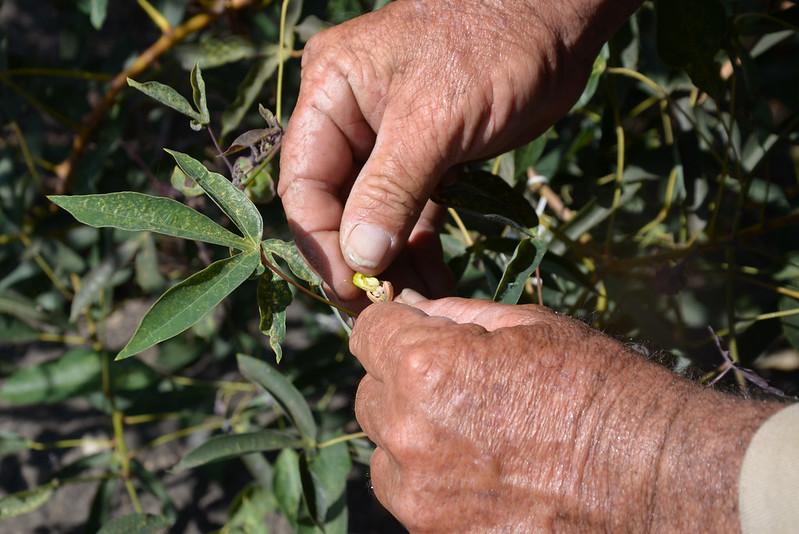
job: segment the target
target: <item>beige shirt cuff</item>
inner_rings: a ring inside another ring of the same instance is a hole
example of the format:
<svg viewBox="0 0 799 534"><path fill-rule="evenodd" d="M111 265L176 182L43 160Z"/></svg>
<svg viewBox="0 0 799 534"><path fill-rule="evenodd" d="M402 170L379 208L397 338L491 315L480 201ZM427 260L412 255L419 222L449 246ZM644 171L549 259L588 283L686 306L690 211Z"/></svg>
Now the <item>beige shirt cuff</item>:
<svg viewBox="0 0 799 534"><path fill-rule="evenodd" d="M739 504L742 534L765 533L799 533L799 404L794 404L774 414L757 430L744 456L739 483Z"/></svg>

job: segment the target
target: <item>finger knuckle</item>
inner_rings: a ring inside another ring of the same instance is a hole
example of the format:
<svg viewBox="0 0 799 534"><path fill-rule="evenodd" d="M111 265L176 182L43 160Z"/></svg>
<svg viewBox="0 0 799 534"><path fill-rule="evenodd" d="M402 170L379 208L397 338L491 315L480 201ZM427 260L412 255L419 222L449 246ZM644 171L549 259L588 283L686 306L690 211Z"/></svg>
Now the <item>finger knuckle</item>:
<svg viewBox="0 0 799 534"><path fill-rule="evenodd" d="M380 351L387 347L394 347L395 338L401 338L403 330L402 326L393 321L391 311L394 307L391 303L375 303L364 310L359 314L351 333L349 343L350 350L354 356L359 357L364 355L368 352Z"/></svg>
<svg viewBox="0 0 799 534"><path fill-rule="evenodd" d="M423 479L416 478L407 481L403 486L403 490L394 501L394 512L399 520L412 532L429 532L443 527L439 520L436 500L426 488Z"/></svg>
<svg viewBox="0 0 799 534"><path fill-rule="evenodd" d="M331 30L324 30L313 35L304 45L301 66L303 68L312 63L319 58L320 54L324 52L327 48L328 35Z"/></svg>
<svg viewBox="0 0 799 534"><path fill-rule="evenodd" d="M430 395L436 391L444 378L445 371L433 352L425 347L412 347L405 350L399 357L397 365L397 377L401 388L408 394Z"/></svg>
<svg viewBox="0 0 799 534"><path fill-rule="evenodd" d="M429 441L426 437L426 433L421 431L420 426L411 416L406 418L387 422L382 438L384 445L403 470L412 472L419 469L428 464Z"/></svg>
<svg viewBox="0 0 799 534"><path fill-rule="evenodd" d="M382 448L377 447L373 453L370 460L370 471L369 475L371 480L371 485L376 497L385 505L389 505L389 468L389 462L385 452Z"/></svg>

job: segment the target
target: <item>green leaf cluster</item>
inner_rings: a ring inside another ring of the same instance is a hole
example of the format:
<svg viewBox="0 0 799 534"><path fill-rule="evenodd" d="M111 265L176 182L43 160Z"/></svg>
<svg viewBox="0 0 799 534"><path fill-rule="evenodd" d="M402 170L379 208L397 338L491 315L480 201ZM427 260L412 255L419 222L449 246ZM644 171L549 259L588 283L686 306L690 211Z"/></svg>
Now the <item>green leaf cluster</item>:
<svg viewBox="0 0 799 534"><path fill-rule="evenodd" d="M315 33L350 17L382 7L387 1L290 2L281 33L281 2L253 2L242 10L223 2L77 0L73 2L15 2L7 40L0 39L0 116L0 319L0 406L14 431L0 431L0 451L10 478L52 459L55 472L36 472L37 485L0 498L4 529L19 531L17 514L34 523L58 511L42 508L65 486L76 485L92 495L86 509L69 510L88 532L165 530L193 524L186 514L206 514L171 498L185 489L207 503L206 488L223 489L224 533L271 532L275 516L298 532L345 532L350 514L378 506L372 499L347 507L346 480L366 486L371 445L357 431L351 398L364 371L347 352L349 323L325 307L323 284L295 245L276 191L283 126L263 107L280 108L284 125L298 99L302 45ZM799 53L799 10L789 3L718 0L648 2L597 52L581 95L568 115L547 131L522 131L524 145L484 161L467 162L462 177L437 189L434 199L448 208L439 236L459 296L516 304L540 303L617 336L662 349L666 365L689 376L714 378L723 359L707 327L719 333L723 350L763 378L750 384L749 394L798 393L799 345L798 112L797 73L790 60ZM160 27L119 31L148 17ZM420 270L436 255L413 257ZM722 387L738 388L730 373ZM135 79L117 95L130 71Z"/></svg>

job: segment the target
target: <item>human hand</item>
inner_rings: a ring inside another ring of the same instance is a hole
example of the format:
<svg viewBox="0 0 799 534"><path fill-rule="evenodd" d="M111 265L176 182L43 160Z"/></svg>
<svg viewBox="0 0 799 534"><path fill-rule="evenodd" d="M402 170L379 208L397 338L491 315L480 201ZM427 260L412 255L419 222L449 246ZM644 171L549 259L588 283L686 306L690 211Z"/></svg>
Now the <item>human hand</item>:
<svg viewBox="0 0 799 534"><path fill-rule="evenodd" d="M589 530L594 531L691 531L702 525L709 531L737 531L737 479L743 454L754 431L779 405L750 403L703 389L640 357L615 341L578 322L536 306L511 306L454 298L431 301L404 292L398 300L413 304L376 304L366 309L357 319L349 346L368 372L357 390L356 417L377 447L370 464L375 495L409 530L416 532L512 532Z"/></svg>
<svg viewBox="0 0 799 534"><path fill-rule="evenodd" d="M298 102L287 128L281 156L281 178L278 189L300 250L343 301L360 296L351 283L353 270L378 275L394 262L408 242L407 253L397 270L411 277L396 286L413 286L435 297L437 288L446 286L446 275L433 266L440 262L435 222L441 211L428 200L444 174L457 164L498 154L537 136L568 111L581 92L598 48L641 0L571 0L557 1L495 0L397 0L382 9L320 33L307 43L302 58L302 78Z"/></svg>

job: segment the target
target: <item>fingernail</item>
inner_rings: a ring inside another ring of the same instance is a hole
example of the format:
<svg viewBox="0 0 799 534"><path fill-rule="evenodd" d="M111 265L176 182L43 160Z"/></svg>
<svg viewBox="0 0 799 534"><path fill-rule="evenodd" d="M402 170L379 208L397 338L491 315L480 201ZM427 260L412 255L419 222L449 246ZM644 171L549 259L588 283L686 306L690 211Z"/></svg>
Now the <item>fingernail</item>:
<svg viewBox="0 0 799 534"><path fill-rule="evenodd" d="M424 296L412 289L406 288L396 297L393 301L409 305L414 305L427 300Z"/></svg>
<svg viewBox="0 0 799 534"><path fill-rule="evenodd" d="M345 247L345 253L350 261L357 266L369 269L374 269L379 265L387 253L391 244L391 238L385 230L377 226L366 223L360 223L353 228L348 237Z"/></svg>

